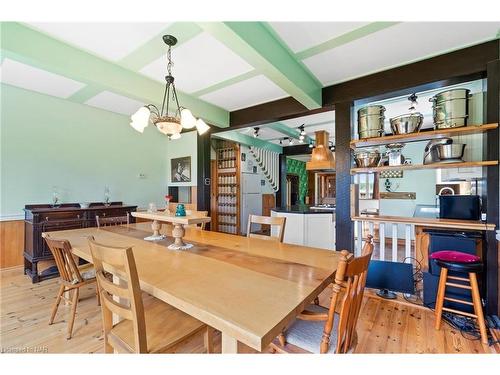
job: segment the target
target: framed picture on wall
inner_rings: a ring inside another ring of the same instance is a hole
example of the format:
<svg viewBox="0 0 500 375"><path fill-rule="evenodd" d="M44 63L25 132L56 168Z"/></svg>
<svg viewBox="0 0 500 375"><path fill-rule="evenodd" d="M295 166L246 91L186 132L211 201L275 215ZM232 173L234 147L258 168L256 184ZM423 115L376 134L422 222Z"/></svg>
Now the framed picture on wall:
<svg viewBox="0 0 500 375"><path fill-rule="evenodd" d="M186 156L188 157L184 157L171 159L171 182L191 182L191 156Z"/></svg>

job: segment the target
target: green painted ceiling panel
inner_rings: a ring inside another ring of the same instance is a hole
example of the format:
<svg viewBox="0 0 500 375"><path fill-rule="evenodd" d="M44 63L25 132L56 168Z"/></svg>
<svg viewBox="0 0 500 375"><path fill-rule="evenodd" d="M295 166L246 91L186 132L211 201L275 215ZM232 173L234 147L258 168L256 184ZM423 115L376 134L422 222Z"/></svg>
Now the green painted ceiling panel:
<svg viewBox="0 0 500 375"><path fill-rule="evenodd" d="M321 87L318 83L317 79L304 69L282 44L271 34L261 22L206 22L198 24L204 29L209 32L280 87L308 108L312 109L321 107Z"/></svg>
<svg viewBox="0 0 500 375"><path fill-rule="evenodd" d="M64 43L17 23L8 22L2 24L2 32L1 39L2 55L27 64L89 84L95 85L126 96L148 103L157 103L163 95L164 85L142 75ZM179 99L182 105L190 109L196 116L201 117L208 123L221 127L229 127L229 112L221 108L178 91Z"/></svg>
<svg viewBox="0 0 500 375"><path fill-rule="evenodd" d="M177 38L178 42L176 46L180 45L191 39L203 31L197 24L189 22L179 22L168 26L159 34L124 58L118 63L134 71L138 71L161 56L166 54L167 47L163 41L162 36L166 34L170 34Z"/></svg>
<svg viewBox="0 0 500 375"><path fill-rule="evenodd" d="M296 54L297 58L301 60L305 59L312 56L351 42L357 39L359 39L368 35L398 24L400 22L374 22L369 24L351 31L329 40L320 44L307 49Z"/></svg>

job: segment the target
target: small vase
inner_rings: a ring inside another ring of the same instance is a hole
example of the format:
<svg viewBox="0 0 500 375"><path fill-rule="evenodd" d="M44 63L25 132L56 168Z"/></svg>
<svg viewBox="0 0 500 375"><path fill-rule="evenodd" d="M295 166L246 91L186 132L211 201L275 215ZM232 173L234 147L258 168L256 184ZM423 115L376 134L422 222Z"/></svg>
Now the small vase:
<svg viewBox="0 0 500 375"><path fill-rule="evenodd" d="M186 216L186 214L184 204L178 204L176 210L175 216L181 217Z"/></svg>
<svg viewBox="0 0 500 375"><path fill-rule="evenodd" d="M170 200L168 199L166 199L165 202L166 203L165 214L170 214L169 206Z"/></svg>

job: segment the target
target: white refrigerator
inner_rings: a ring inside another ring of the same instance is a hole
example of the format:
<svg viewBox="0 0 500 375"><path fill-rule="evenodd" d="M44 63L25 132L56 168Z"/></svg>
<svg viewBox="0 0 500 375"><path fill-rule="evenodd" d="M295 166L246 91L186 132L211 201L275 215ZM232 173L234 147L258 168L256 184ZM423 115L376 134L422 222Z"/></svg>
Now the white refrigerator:
<svg viewBox="0 0 500 375"><path fill-rule="evenodd" d="M262 189L261 182L262 176L258 173L242 173L241 180L241 234L246 236L249 215L262 215Z"/></svg>

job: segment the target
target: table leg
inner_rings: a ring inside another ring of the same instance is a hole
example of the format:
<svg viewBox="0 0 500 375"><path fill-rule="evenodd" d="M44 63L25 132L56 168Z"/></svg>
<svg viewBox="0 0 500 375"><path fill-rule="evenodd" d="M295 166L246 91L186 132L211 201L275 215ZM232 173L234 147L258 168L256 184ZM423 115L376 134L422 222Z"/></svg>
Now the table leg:
<svg viewBox="0 0 500 375"><path fill-rule="evenodd" d="M161 234L160 233L161 225L162 225L160 221L154 220L151 225L152 226L153 234L154 235L149 236L144 238L144 240L152 241L161 240L165 238L165 236Z"/></svg>
<svg viewBox="0 0 500 375"><path fill-rule="evenodd" d="M174 238L174 243L168 246L169 249L177 250L186 249L193 247L193 245L191 244L186 244L183 240L183 238L185 234L185 230L183 225L182 224L174 223L173 226L172 235Z"/></svg>
<svg viewBox="0 0 500 375"><path fill-rule="evenodd" d="M183 225L175 223L174 226L172 233L173 236L175 241L174 242L175 245L179 247L185 246L186 245L183 241L183 236L185 235L185 231Z"/></svg>
<svg viewBox="0 0 500 375"><path fill-rule="evenodd" d="M234 338L223 332L222 333L222 354L237 354L238 352L238 341Z"/></svg>

